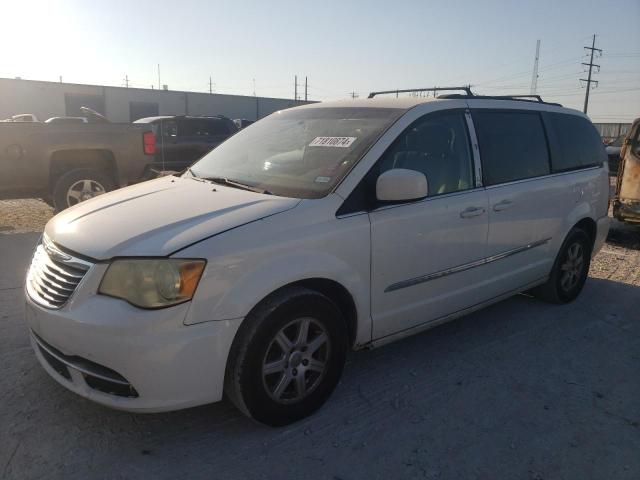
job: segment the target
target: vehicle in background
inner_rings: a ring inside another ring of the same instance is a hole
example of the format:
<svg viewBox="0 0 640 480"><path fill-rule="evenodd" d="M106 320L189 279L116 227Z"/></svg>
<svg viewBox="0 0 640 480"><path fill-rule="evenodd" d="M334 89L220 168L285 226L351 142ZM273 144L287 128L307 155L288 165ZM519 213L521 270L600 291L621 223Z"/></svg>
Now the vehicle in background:
<svg viewBox="0 0 640 480"><path fill-rule="evenodd" d="M609 171L611 175L617 175L619 167L621 156L620 158L621 149L626 135L621 135L605 146L605 149L607 153L609 161Z"/></svg>
<svg viewBox="0 0 640 480"><path fill-rule="evenodd" d="M238 128L238 129L242 129L254 123L254 121L245 119L233 119L234 122Z"/></svg>
<svg viewBox="0 0 640 480"><path fill-rule="evenodd" d="M176 172L184 170L239 130L232 120L222 116L158 116L143 118L135 121L134 124L152 125L156 134L156 152L153 162L149 166L145 178L154 178L158 172L172 171Z"/></svg>
<svg viewBox="0 0 640 480"><path fill-rule="evenodd" d="M622 146L620 156L621 160L617 182L616 193L613 203L613 209L614 217L621 221L629 223L640 224L640 117L634 121L634 122L628 134L621 143Z"/></svg>
<svg viewBox="0 0 640 480"><path fill-rule="evenodd" d="M52 124L50 123L61 124L72 124L85 123L89 123L87 117L53 117L48 119L43 123Z"/></svg>
<svg viewBox="0 0 640 480"><path fill-rule="evenodd" d="M46 122L19 121L0 124L0 199L17 198L42 198L59 211L100 194L140 181L155 153L155 135L148 125L110 123L101 115L86 109L88 123Z"/></svg>
<svg viewBox="0 0 640 480"><path fill-rule="evenodd" d="M6 119L2 120L0 120L0 122L39 122L39 121L36 115L32 114L17 114L19 115L14 115Z"/></svg>

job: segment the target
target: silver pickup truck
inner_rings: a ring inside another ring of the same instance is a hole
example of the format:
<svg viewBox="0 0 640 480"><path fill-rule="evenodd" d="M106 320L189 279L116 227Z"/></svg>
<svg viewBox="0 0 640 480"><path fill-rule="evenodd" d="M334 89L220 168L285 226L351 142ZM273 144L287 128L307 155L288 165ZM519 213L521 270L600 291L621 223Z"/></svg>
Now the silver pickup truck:
<svg viewBox="0 0 640 480"><path fill-rule="evenodd" d="M149 169L155 153L155 134L149 125L137 124L112 123L96 113L84 108L88 123L49 123L18 121L0 122L0 199L19 198L42 198L59 211L100 194L149 178L152 174Z"/></svg>

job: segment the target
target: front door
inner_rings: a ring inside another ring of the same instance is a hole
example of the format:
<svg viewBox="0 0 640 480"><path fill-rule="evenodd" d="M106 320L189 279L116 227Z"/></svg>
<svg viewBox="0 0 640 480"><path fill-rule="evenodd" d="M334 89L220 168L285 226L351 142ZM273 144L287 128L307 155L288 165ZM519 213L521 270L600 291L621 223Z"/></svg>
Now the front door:
<svg viewBox="0 0 640 480"><path fill-rule="evenodd" d="M472 149L464 112L460 111L427 114L415 122L402 133L380 159L372 172L375 176L394 167L421 171L427 178L429 193L427 198L413 202L389 205L380 204L370 212L371 230L371 301L373 324L373 339L378 339L434 320L481 302L484 298L478 286L483 282L479 264L486 255L486 245L488 226L486 190L477 187Z"/></svg>

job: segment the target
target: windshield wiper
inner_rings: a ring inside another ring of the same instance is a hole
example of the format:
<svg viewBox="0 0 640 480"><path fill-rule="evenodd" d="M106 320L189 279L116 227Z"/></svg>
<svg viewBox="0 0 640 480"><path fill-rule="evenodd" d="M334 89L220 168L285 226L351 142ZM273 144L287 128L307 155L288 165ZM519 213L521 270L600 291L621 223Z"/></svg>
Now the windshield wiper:
<svg viewBox="0 0 640 480"><path fill-rule="evenodd" d="M189 173L190 177L188 177L201 182L205 182L208 180L198 176L191 168L192 167L188 167L186 170L187 173Z"/></svg>
<svg viewBox="0 0 640 480"><path fill-rule="evenodd" d="M273 195L273 193L267 190L263 189L233 180L231 180L225 177L200 177L205 180L239 189L250 191L263 194Z"/></svg>

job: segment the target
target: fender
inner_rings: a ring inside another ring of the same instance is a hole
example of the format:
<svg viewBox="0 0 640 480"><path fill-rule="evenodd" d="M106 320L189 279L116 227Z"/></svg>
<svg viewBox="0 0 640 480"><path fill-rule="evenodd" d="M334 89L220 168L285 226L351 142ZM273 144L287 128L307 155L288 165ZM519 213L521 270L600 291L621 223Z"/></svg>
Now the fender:
<svg viewBox="0 0 640 480"><path fill-rule="evenodd" d="M219 256L209 261L185 321L187 325L209 321L219 321L243 318L264 298L279 288L298 281L317 278L331 280L343 286L352 296L357 312L356 344L368 343L371 339L371 328L369 292L370 272L370 228L368 214L358 215L340 220L337 229L335 217L330 230L323 221L296 228L294 239L287 225L295 225L297 221L285 213L233 230L200 243L180 252L180 256L195 258L207 256L205 252L219 252Z"/></svg>

